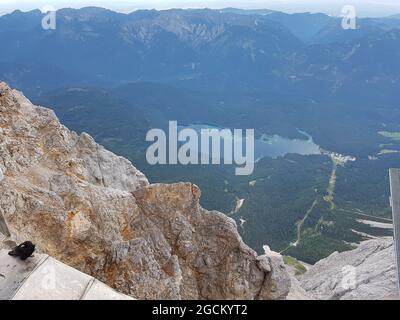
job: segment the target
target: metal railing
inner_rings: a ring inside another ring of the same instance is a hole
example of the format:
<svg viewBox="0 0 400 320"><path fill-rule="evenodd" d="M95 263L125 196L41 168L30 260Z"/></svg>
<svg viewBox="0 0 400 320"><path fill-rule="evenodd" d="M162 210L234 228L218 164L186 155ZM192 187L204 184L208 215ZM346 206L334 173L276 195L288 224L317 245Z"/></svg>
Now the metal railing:
<svg viewBox="0 0 400 320"><path fill-rule="evenodd" d="M400 292L400 169L389 169L390 184L390 188L391 192L390 202L392 209L393 217L393 221L394 239L396 259L398 286Z"/></svg>

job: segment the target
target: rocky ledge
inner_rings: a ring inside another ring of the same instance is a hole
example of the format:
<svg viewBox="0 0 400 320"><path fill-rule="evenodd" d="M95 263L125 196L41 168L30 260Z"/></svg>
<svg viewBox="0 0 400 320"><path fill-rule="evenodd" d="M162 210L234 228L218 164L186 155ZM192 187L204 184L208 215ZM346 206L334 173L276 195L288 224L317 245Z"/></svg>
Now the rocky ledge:
<svg viewBox="0 0 400 320"><path fill-rule="evenodd" d="M315 299L332 300L376 300L399 299L396 270L394 244L392 238L385 238L383 239L376 239L362 242L357 249L350 251L339 253L336 252L327 258L320 261L305 273L300 279L301 286L306 291L308 295Z"/></svg>

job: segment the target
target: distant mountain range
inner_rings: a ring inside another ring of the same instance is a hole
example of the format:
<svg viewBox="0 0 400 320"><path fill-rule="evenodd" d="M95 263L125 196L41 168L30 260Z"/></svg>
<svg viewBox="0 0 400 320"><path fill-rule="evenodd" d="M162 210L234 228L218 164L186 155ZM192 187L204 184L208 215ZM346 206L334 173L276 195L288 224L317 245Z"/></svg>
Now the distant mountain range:
<svg viewBox="0 0 400 320"><path fill-rule="evenodd" d="M42 30L41 25L42 13L38 10L25 13L19 11L0 17L0 37L5 44L0 53L0 78L32 95L62 86L75 85L112 85L126 82L149 81L162 82L184 87L226 90L258 91L281 94L290 91L292 95L302 96L312 94L317 99L347 100L353 98L348 85L367 94L366 102L378 103L384 94L386 103L394 100L393 93L397 89L400 71L400 20L395 17L376 19L359 19L357 30L342 30L340 19L321 14L288 14L266 10L254 10L248 11L235 9L215 10L195 10L137 11L130 14L123 14L100 8L90 7L81 9L62 9L57 12L57 30Z"/></svg>

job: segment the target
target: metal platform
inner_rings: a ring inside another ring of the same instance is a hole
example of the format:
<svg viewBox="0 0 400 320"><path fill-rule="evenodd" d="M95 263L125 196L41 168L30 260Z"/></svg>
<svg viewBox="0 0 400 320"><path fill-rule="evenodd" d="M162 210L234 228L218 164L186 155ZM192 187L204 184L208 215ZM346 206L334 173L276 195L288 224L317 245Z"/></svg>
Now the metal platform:
<svg viewBox="0 0 400 320"><path fill-rule="evenodd" d="M37 254L25 261L12 257L8 255L8 250L0 250L0 300L131 300L132 298L118 292L92 277L66 265L46 255L41 254Z"/></svg>
<svg viewBox="0 0 400 320"><path fill-rule="evenodd" d="M392 209L393 218L394 236L395 250L396 250L398 283L398 287L400 291L400 169L390 169L389 171L390 181L391 197L390 201Z"/></svg>
<svg viewBox="0 0 400 320"><path fill-rule="evenodd" d="M7 224L1 212L0 214L0 233L8 237L10 236L10 234L9 230L7 226Z"/></svg>

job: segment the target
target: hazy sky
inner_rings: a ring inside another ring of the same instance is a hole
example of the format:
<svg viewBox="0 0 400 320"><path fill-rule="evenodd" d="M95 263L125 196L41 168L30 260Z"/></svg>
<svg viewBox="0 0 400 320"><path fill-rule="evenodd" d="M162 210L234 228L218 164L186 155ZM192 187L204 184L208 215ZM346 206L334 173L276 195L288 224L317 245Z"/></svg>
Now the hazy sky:
<svg viewBox="0 0 400 320"><path fill-rule="evenodd" d="M68 7L99 6L109 8L117 11L128 12L140 9L150 9L154 8L158 9L177 8L205 8L203 7L214 8L232 7L241 8L263 8L283 11L288 12L324 12L333 15L340 15L341 9L344 5L354 5L357 9L359 16L382 16L396 14L400 14L400 0L201 0L134 0L72 0L68 1L64 0L0 0L0 15L18 9L25 11L37 8L41 8L47 5L51 5L58 9Z"/></svg>

